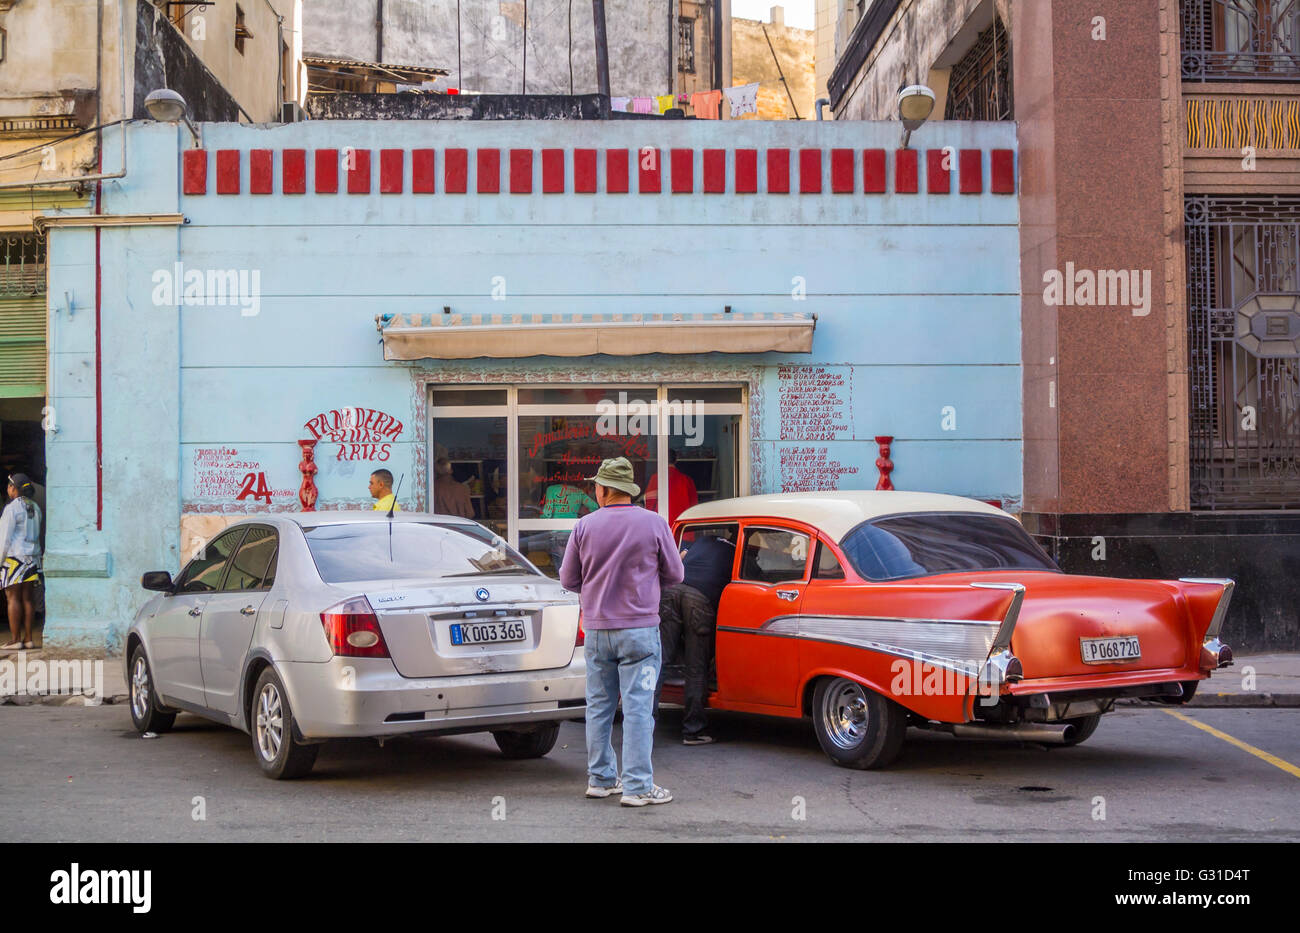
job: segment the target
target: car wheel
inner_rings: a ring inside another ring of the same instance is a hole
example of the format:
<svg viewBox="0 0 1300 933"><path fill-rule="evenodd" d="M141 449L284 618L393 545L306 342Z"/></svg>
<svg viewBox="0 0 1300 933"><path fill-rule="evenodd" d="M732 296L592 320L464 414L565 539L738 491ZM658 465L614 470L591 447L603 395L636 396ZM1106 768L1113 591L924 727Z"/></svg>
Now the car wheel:
<svg viewBox="0 0 1300 933"><path fill-rule="evenodd" d="M525 732L509 731L493 731L493 736L503 756L508 759L526 759L543 757L551 751L557 741L559 730L559 723L550 723L534 731Z"/></svg>
<svg viewBox="0 0 1300 933"><path fill-rule="evenodd" d="M1069 740L1063 743L1066 747L1078 745L1087 740L1096 730L1102 714L1098 713L1086 716L1062 720L1063 724L1072 725L1074 729L1074 734Z"/></svg>
<svg viewBox="0 0 1300 933"><path fill-rule="evenodd" d="M250 731L254 753L265 776L274 779L291 779L305 775L313 768L320 745L301 745L293 741L294 721L287 694L280 679L273 668L268 667L261 674L256 684L250 719Z"/></svg>
<svg viewBox="0 0 1300 933"><path fill-rule="evenodd" d="M142 645L137 645L132 654L130 664L129 700L132 720L138 731L142 733L161 733L169 731L173 726L176 716L175 711L168 711L160 706L146 655Z"/></svg>
<svg viewBox="0 0 1300 933"><path fill-rule="evenodd" d="M906 730L906 715L902 707L855 682L844 678L827 678L818 682L813 696L813 721L818 740L825 753L838 765L858 769L870 769L884 767L894 760L900 750Z"/></svg>

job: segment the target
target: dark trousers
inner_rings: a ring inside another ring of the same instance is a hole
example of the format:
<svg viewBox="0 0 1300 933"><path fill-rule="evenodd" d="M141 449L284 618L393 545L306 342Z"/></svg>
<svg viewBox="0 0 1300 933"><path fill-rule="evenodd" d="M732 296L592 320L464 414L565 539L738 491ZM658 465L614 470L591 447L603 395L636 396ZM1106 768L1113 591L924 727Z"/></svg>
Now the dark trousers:
<svg viewBox="0 0 1300 933"><path fill-rule="evenodd" d="M702 592L684 584L675 584L662 590L660 606L660 630L666 665L669 655L675 663L685 663L683 735L692 735L702 732L706 725L705 703L708 687L710 664L713 655L716 624L716 607ZM662 685L664 665L661 665L660 680Z"/></svg>

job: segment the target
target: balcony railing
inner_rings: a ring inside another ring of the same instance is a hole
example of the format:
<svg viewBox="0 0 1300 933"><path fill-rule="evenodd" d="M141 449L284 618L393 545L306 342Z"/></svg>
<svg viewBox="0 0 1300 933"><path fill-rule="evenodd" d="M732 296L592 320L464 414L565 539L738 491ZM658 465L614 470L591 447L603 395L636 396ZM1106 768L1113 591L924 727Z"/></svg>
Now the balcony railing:
<svg viewBox="0 0 1300 933"><path fill-rule="evenodd" d="M1300 0L1181 0L1182 36L1182 76L1186 81L1300 81Z"/></svg>

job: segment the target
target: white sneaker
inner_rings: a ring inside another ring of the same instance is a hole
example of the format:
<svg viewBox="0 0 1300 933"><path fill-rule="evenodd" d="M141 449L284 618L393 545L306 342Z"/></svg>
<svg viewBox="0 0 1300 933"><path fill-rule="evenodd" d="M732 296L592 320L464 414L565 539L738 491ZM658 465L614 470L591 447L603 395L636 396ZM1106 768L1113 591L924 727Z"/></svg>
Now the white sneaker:
<svg viewBox="0 0 1300 933"><path fill-rule="evenodd" d="M594 799L603 798L622 793L624 788L620 780L616 779L615 784L608 787L596 785L588 785L584 796Z"/></svg>
<svg viewBox="0 0 1300 933"><path fill-rule="evenodd" d="M667 789L655 784L650 792L637 795L623 795L620 801L622 806L637 807L670 803L673 799L671 792Z"/></svg>

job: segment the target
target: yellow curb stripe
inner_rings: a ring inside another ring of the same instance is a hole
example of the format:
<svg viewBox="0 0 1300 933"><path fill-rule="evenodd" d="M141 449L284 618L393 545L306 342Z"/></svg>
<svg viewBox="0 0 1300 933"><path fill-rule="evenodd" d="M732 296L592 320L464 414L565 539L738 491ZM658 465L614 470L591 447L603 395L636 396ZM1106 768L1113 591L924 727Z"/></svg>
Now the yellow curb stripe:
<svg viewBox="0 0 1300 933"><path fill-rule="evenodd" d="M1251 754L1299 779L1300 777L1300 767L1227 734L1180 712L1172 710L1161 710L1167 713Z"/></svg>

